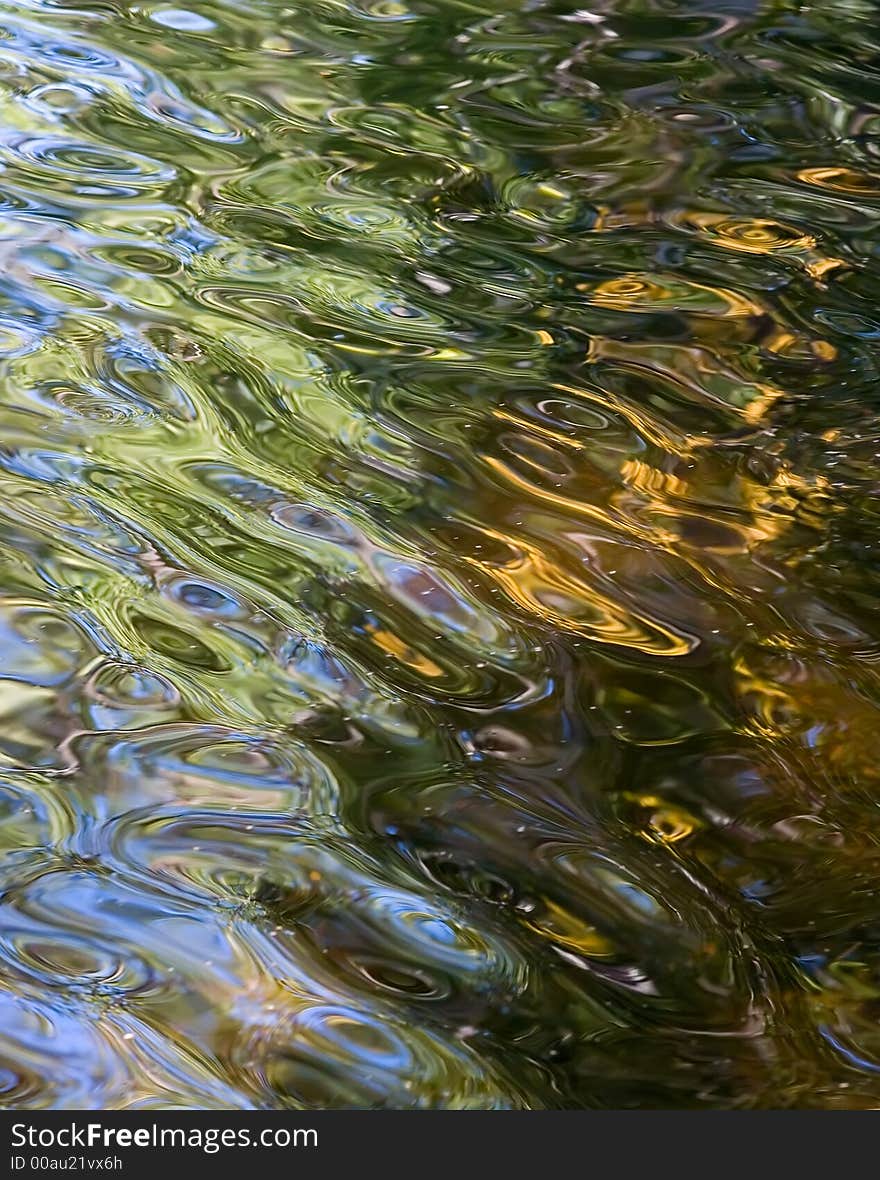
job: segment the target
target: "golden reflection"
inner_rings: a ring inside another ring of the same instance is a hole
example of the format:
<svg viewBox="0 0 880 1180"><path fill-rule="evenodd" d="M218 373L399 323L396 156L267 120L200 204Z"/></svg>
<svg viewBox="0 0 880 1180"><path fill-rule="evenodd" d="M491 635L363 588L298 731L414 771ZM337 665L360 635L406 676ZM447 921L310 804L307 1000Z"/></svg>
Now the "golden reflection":
<svg viewBox="0 0 880 1180"><path fill-rule="evenodd" d="M757 425L763 421L775 402L784 396L784 391L762 383L755 386L759 393L756 397L745 406L742 411L745 421L752 425Z"/></svg>
<svg viewBox="0 0 880 1180"><path fill-rule="evenodd" d="M596 521L607 527L623 527L634 535L654 544L672 544L676 539L672 532L654 527L647 529L632 520L619 517L615 513L582 499L567 497L528 481L519 475L508 465L493 456L484 456L483 461L496 473L520 491L575 518L582 517Z"/></svg>
<svg viewBox="0 0 880 1180"><path fill-rule="evenodd" d="M690 400L710 406L716 405L741 416L751 424L759 421L773 402L784 395L784 391L768 382L750 379L726 365L713 349L702 347L638 342L594 337L587 360L594 363L598 361L614 362L636 370L646 370L659 376L682 391ZM666 443L667 449L675 450L684 457L693 440L689 440L688 446L675 448Z"/></svg>
<svg viewBox="0 0 880 1180"><path fill-rule="evenodd" d="M838 350L834 345L827 341L823 340L814 340L812 343L813 350L817 358L823 361L832 361L836 359L838 355Z"/></svg>
<svg viewBox="0 0 880 1180"><path fill-rule="evenodd" d="M621 602L589 585L546 555L533 543L517 538L518 556L501 566L484 564L476 558L471 562L498 583L512 600L522 607L554 626L580 634L600 643L630 647L651 655L682 656L693 650L698 642L695 637L678 633L658 621L630 609ZM486 534L511 545L511 537L487 528Z"/></svg>
<svg viewBox="0 0 880 1180"><path fill-rule="evenodd" d="M848 264L842 259L830 257L824 257L806 263L806 269L812 278L818 281L824 280L827 276L840 269L847 268Z"/></svg>
<svg viewBox="0 0 880 1180"><path fill-rule="evenodd" d="M763 483L747 479L742 480L743 502L754 514L766 541L778 535L796 519L802 524L818 528L829 512L835 509L828 478L820 475L808 479L782 464L769 480Z"/></svg>
<svg viewBox="0 0 880 1180"><path fill-rule="evenodd" d="M806 183L840 192L859 194L880 194L880 178L865 172L843 166L832 167L817 167L800 169L796 174L797 178Z"/></svg>
<svg viewBox="0 0 880 1180"><path fill-rule="evenodd" d="M764 737L771 738L785 732L795 721L799 712L794 698L784 687L759 674L752 668L746 655L740 654L732 665L738 695L742 704L748 712L748 729Z"/></svg>
<svg viewBox="0 0 880 1180"><path fill-rule="evenodd" d="M657 277L631 273L621 277L600 283L591 288L589 284L578 284L578 289L587 293L590 303L618 310L652 311L663 310L676 310L698 315L741 317L765 315L763 306L748 297L727 288L711 286L671 276Z"/></svg>
<svg viewBox="0 0 880 1180"><path fill-rule="evenodd" d="M648 830L653 838L659 843L668 844L676 843L692 834L694 830L694 823L686 813L672 807L664 806L653 812L650 818Z"/></svg>
<svg viewBox="0 0 880 1180"><path fill-rule="evenodd" d="M541 903L541 917L531 917L524 923L530 930L555 943L566 947L588 957L606 957L614 953L614 945L593 926L588 924L550 899L544 898Z"/></svg>
<svg viewBox="0 0 880 1180"><path fill-rule="evenodd" d="M493 417L506 424L512 425L527 433L547 440L555 445L561 445L576 450L582 450L585 444L581 440L571 437L561 430L555 430L548 426L512 413L504 408L495 408L492 412Z"/></svg>
<svg viewBox="0 0 880 1180"><path fill-rule="evenodd" d="M667 844L675 844L691 835L701 825L700 821L683 809L672 805L657 795L623 792L622 797L628 802L634 804L646 814L644 826L641 831L642 836L651 843Z"/></svg>
<svg viewBox="0 0 880 1180"><path fill-rule="evenodd" d="M620 476L623 483L650 503L652 515L678 522L670 528L676 540L673 550L679 550L689 520L696 522L715 519L724 525L723 539L702 542L701 547L705 552L720 553L748 552L758 545L768 543L780 537L795 521L818 528L834 506L827 477L817 476L809 480L782 464L763 482L741 473L727 486L723 501L713 507L712 476L714 461L712 449L703 447L694 451L693 458L701 457L688 480L657 468L640 459L628 459L621 465ZM737 510L737 519L732 518L731 509Z"/></svg>
<svg viewBox="0 0 880 1180"><path fill-rule="evenodd" d="M430 678L437 678L443 676L443 670L435 663L425 655L417 651L392 632L383 629L369 630L370 640L383 651L419 673Z"/></svg>
<svg viewBox="0 0 880 1180"><path fill-rule="evenodd" d="M816 247L816 237L794 227L766 218L739 218L721 213L697 211L683 211L672 219L682 228L703 234L717 244L726 248L753 254L765 254L779 252L805 252Z"/></svg>
<svg viewBox="0 0 880 1180"><path fill-rule="evenodd" d="M775 330L771 336L765 339L764 344L764 348L768 351L779 354L784 354L790 351L796 345L798 338L794 333L786 329L780 327Z"/></svg>
<svg viewBox="0 0 880 1180"><path fill-rule="evenodd" d="M823 339L811 339L780 326L762 341L762 347L766 351L795 360L817 360L823 362L831 362L837 358L838 350L832 343Z"/></svg>
<svg viewBox="0 0 880 1180"><path fill-rule="evenodd" d="M553 383L551 388L571 395L606 410L611 410L624 419L643 439L668 451L684 457L688 454L692 440L690 435L675 428L674 424L647 413L640 407L629 402L608 390L602 390L586 385L574 385L563 383ZM592 361L602 355L601 347L606 341L594 337L585 360Z"/></svg>
<svg viewBox="0 0 880 1180"><path fill-rule="evenodd" d="M672 473L662 471L639 459L631 459L624 462L620 470L621 477L625 483L646 495L663 498L670 496L681 497L688 492L688 483Z"/></svg>

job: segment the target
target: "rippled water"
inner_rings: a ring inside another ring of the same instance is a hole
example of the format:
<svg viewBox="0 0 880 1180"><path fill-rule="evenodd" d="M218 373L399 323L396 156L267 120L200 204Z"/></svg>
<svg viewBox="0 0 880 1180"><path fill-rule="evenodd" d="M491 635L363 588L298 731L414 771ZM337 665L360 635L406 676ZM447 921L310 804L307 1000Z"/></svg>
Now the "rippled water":
<svg viewBox="0 0 880 1180"><path fill-rule="evenodd" d="M880 6L860 0L824 0L814 6L747 0L519 0L180 0L181 4L0 0L0 1093L10 1107L867 1107L880 1105L880 624L878 618L880 403Z"/></svg>

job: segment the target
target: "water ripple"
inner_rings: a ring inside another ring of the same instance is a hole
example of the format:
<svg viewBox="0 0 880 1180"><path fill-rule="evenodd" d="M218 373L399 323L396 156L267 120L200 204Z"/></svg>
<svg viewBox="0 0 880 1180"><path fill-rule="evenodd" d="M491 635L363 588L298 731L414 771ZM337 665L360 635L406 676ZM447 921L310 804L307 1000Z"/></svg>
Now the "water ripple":
<svg viewBox="0 0 880 1180"><path fill-rule="evenodd" d="M429 1108L878 1106L877 945L873 825L878 790L877 475L878 44L874 2L814 5L607 0L588 12L554 0L505 8L485 1L327 0L296 11L275 0L77 4L0 0L0 981L0 1106L16 1108Z"/></svg>

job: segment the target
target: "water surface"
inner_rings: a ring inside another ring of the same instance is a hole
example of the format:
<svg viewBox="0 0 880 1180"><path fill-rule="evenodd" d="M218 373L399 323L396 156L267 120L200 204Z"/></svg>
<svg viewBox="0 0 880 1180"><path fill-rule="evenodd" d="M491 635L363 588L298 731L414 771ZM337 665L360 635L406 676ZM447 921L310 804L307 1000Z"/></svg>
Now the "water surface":
<svg viewBox="0 0 880 1180"><path fill-rule="evenodd" d="M874 1107L880 1103L880 624L878 618L880 403L880 8L863 0L794 3L751 0L559 0L183 0L167 3L0 0L0 1103L11 1108L287 1108Z"/></svg>

